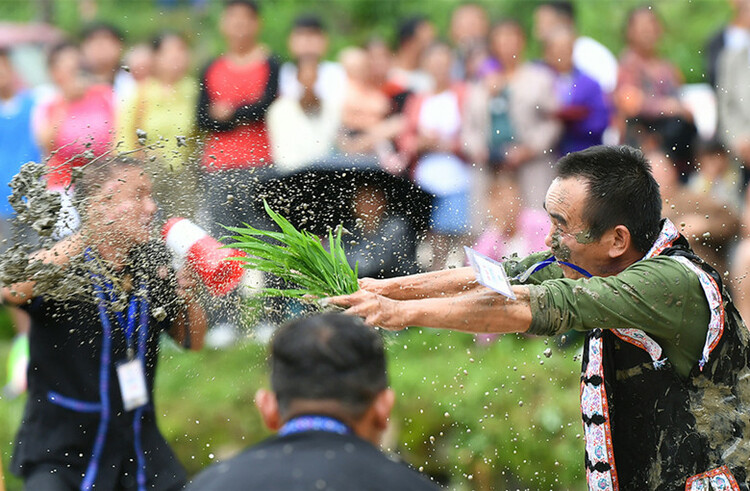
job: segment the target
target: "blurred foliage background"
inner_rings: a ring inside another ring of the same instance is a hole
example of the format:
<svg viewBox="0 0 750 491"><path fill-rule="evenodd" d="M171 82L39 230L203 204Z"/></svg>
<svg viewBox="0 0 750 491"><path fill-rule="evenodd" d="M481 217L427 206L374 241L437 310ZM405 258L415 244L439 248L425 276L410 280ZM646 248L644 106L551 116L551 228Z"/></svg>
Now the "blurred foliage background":
<svg viewBox="0 0 750 491"><path fill-rule="evenodd" d="M488 346L478 346L470 335L414 329L388 336L391 383L399 396L387 447L453 489L583 489L581 423L578 411L579 347L562 349L541 340L507 336ZM253 393L267 382L264 345L249 342L227 350L186 353L165 346L157 382L157 404L162 429L190 474L267 436L253 405ZM186 1L174 0L168 9L151 0L3 0L0 4L0 21L26 22L47 18L74 38L86 21L82 11L96 5L95 19L112 22L126 33L128 44L144 41L166 27L184 32L193 43L196 70L223 49L216 23L221 9L220 1L207 1L198 9ZM420 13L433 20L439 32L445 34L451 11L460 0L267 0L262 3L263 41L282 57L286 57L286 38L293 18L302 13L316 12L326 20L331 38L330 58L346 45L360 43L375 35L391 41L399 18ZM652 4L664 21L666 31L661 51L681 68L688 82L704 82L703 48L706 41L731 15L727 0L661 0ZM623 24L630 9L645 2L633 0L576 0L579 31L604 43L616 54L622 49ZM21 418L24 397L9 400L0 398L0 453L8 490L20 489L21 483L7 473L14 436ZM478 0L495 19L511 15L530 30L535 1ZM0 361L6 359L12 334L6 314L0 312ZM540 47L530 41L529 57L538 55ZM0 380L5 380L5 365L0 366ZM553 355L548 359L543 352L551 346Z"/></svg>
<svg viewBox="0 0 750 491"><path fill-rule="evenodd" d="M0 4L0 20L23 22L48 18L57 26L75 37L87 21L86 16L114 23L124 31L129 44L148 40L161 29L167 28L184 32L192 42L196 55L194 62L197 69L222 50L222 46L216 23L223 3L218 0L202 0L197 8L188 0L164 0L160 3L154 0L3 0ZM425 15L433 21L439 33L446 35L452 9L464 0L283 0L260 0L263 22L262 40L283 57L287 56L286 40L293 18L302 13L316 13L324 19L330 32L331 46L328 56L333 58L340 49L348 45L364 42L372 36L379 36L393 42L395 28L401 18L416 14ZM731 14L728 0L660 0L649 2L664 20L665 31L662 52L680 67L689 83L704 82L703 48L709 36L728 20ZM618 55L623 45L623 25L631 8L649 3L641 0L574 0L580 33L597 39ZM530 31L537 0L474 0L486 9L493 21L507 16L517 19ZM529 42L529 55L534 58L539 52L539 45Z"/></svg>

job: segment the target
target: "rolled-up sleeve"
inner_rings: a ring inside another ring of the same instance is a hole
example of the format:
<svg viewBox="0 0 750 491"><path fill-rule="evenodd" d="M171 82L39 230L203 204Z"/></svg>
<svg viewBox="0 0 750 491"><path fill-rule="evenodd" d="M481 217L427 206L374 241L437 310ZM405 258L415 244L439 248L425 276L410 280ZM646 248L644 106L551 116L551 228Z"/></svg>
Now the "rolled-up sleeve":
<svg viewBox="0 0 750 491"><path fill-rule="evenodd" d="M641 261L614 276L574 280L568 279L551 279L529 287L532 322L528 333L551 336L571 330L585 331L600 328L635 328L662 339L673 339L681 333L685 324L704 326L702 337L704 337L710 314L707 303L697 276L676 260L666 257L658 257ZM696 333L699 340L702 334Z"/></svg>

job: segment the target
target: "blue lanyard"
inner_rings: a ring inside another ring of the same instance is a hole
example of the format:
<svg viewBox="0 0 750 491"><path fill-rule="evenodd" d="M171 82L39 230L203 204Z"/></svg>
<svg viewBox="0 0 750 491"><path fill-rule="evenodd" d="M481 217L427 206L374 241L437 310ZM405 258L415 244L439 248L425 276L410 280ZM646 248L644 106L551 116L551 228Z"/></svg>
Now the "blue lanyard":
<svg viewBox="0 0 750 491"><path fill-rule="evenodd" d="M278 433L279 436L284 436L292 434L310 431L320 431L345 435L352 433L351 429L343 423L333 418L325 416L310 415L296 417L285 423Z"/></svg>
<svg viewBox="0 0 750 491"><path fill-rule="evenodd" d="M127 316L127 321L122 311L115 312L118 323L125 333L128 357L133 359L135 351L133 345L137 322L141 325L141 331L147 329L147 325L148 320L147 316L139 315L145 305L146 299L139 300L138 294L132 294L128 303ZM104 291L100 286L95 289L99 302L99 315L103 326L111 332L111 324L105 308L106 302ZM104 287L111 303L115 303L117 299L112 282L104 281ZM85 251L85 257L86 261L91 261L90 249ZM101 279L101 275L91 275L95 278ZM141 291L145 287L141 285Z"/></svg>
<svg viewBox="0 0 750 491"><path fill-rule="evenodd" d="M578 272L587 278L593 277L590 273L584 269L571 263L557 260L554 255L542 261L536 263L529 267L527 270L513 278L521 283L525 283L531 275L555 263L569 267Z"/></svg>

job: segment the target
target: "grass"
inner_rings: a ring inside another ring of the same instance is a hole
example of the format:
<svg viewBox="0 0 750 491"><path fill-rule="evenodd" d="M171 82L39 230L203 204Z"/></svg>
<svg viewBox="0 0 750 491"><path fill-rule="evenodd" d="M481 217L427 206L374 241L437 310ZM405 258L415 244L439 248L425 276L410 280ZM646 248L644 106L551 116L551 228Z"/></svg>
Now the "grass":
<svg viewBox="0 0 750 491"><path fill-rule="evenodd" d="M273 275L294 286L286 289L274 288L262 288L252 293L255 298L275 297L300 298L307 296L318 298L353 293L358 290L357 277L357 265L352 269L347 261L342 243L342 226L335 233L331 230L328 235L328 251L318 237L306 231L299 231L285 218L271 209L264 200L265 210L279 228L280 232L260 230L250 226L240 227L226 227L236 235L229 237L235 241L227 246L243 251L247 256L230 258L243 263L243 267L264 272Z"/></svg>
<svg viewBox="0 0 750 491"><path fill-rule="evenodd" d="M386 333L390 380L398 397L385 447L449 485L449 489L583 489L581 424L578 406L579 362L573 359L574 351L552 348L552 357L546 358L544 340L508 335L487 346L478 346L470 335L413 328L401 333ZM160 428L190 474L268 436L252 403L255 390L268 385L265 347L250 343L220 351L184 352L165 342L160 356L155 398ZM0 449L9 491L22 489L19 481L6 473L14 436L20 422L24 400L0 400ZM8 344L0 340L0 360L7 356ZM4 363L0 375L4 377Z"/></svg>

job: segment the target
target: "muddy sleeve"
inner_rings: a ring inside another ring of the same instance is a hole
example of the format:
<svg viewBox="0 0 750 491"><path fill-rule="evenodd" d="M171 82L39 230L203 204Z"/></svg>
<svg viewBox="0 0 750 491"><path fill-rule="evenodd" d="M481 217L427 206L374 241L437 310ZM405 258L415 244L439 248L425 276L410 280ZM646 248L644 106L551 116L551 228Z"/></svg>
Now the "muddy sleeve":
<svg viewBox="0 0 750 491"><path fill-rule="evenodd" d="M514 279L522 274L535 265L551 256L551 251L545 251L543 252L537 252L523 258L512 256L502 263L504 268L512 284L524 284L528 285L539 284L546 280L563 277L563 272L561 267L557 264L552 264L534 273L523 283Z"/></svg>
<svg viewBox="0 0 750 491"><path fill-rule="evenodd" d="M669 341L682 336L686 337L705 338L710 312L697 276L676 260L666 257L659 257L638 262L618 275L575 280L565 279L553 279L529 286L532 321L529 333L540 335L557 335L572 329L582 331L600 328L631 328L640 329L655 338ZM691 325L697 328L685 329Z"/></svg>

